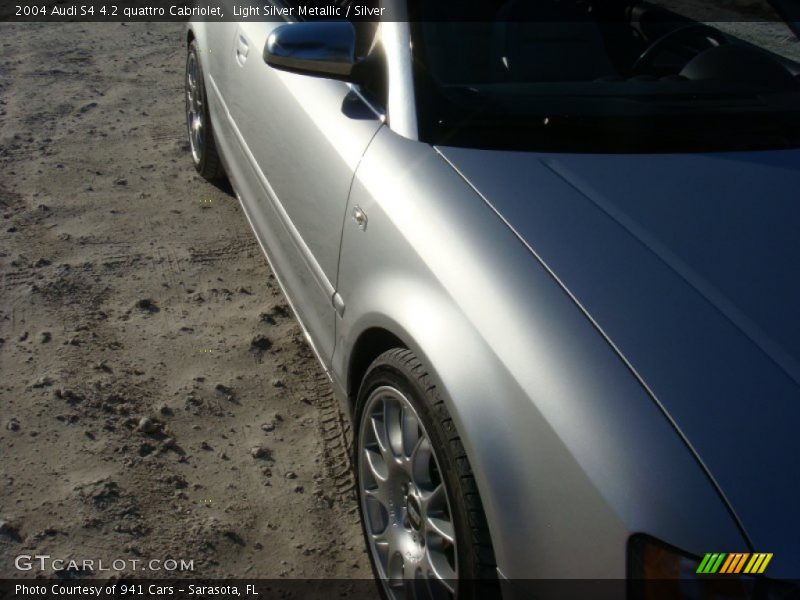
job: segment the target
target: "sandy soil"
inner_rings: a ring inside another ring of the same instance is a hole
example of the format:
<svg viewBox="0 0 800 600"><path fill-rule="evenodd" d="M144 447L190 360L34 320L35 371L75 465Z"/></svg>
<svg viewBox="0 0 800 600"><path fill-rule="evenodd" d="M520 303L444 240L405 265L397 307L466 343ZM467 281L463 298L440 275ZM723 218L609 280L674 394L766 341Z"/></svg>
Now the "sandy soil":
<svg viewBox="0 0 800 600"><path fill-rule="evenodd" d="M38 576L37 570L20 573L12 558L23 553L98 560L193 559L195 577L369 577L342 442L342 426L326 379L313 358L234 198L195 176L184 139L182 94L184 51L180 24L28 24L0 26L0 359L0 577ZM136 576L169 574L137 571Z"/></svg>

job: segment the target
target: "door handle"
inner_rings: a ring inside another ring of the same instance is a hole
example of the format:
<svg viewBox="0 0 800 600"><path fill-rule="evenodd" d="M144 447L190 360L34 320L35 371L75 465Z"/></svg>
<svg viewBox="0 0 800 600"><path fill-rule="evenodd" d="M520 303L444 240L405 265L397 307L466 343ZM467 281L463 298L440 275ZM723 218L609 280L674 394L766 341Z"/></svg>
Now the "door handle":
<svg viewBox="0 0 800 600"><path fill-rule="evenodd" d="M236 58L240 65L244 65L249 51L249 46L246 39L242 36L239 36L236 49Z"/></svg>

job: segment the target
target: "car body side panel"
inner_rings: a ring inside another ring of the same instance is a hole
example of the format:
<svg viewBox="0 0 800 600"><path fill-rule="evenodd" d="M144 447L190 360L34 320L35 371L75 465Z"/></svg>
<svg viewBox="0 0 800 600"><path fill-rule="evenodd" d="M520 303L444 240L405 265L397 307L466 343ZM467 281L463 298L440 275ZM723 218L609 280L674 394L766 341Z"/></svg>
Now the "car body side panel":
<svg viewBox="0 0 800 600"><path fill-rule="evenodd" d="M216 82L221 92L226 89L225 75L227 71L225 62L229 60L230 54L233 50L235 35L238 25L234 22L211 23L202 21L192 21L187 28L197 41L198 53L203 71L207 77L213 73Z"/></svg>
<svg viewBox="0 0 800 600"><path fill-rule="evenodd" d="M285 276L287 288L323 359L328 362L333 351L334 335L334 312L332 302L335 284L342 224L352 177L363 153L382 121L344 82L287 73L269 67L261 57L269 32L282 22L244 22L239 24L235 43L248 45L249 52L245 60L232 54L227 78L231 94L229 109L246 151L251 156L252 172L265 190L253 198L242 196L250 208L254 226L261 227L261 221L272 219L273 208L296 241L292 248L300 254L300 260L292 260L292 272L299 266L304 275L296 280ZM258 232L265 244L275 246L266 237L271 228L268 224L267 229ZM275 266L283 275L287 268L279 259ZM274 200L271 208L265 200L268 196Z"/></svg>
<svg viewBox="0 0 800 600"><path fill-rule="evenodd" d="M383 122L346 83L279 72L266 65L261 56L268 32L281 22L249 22L245 23L203 25L201 35L209 37L213 47L228 48L222 61L211 52L205 59L208 95L219 146L233 184L259 241L268 253L297 314L310 336L317 355L327 369L333 350L335 321L332 300L335 285L342 223L353 174L363 152ZM244 61L240 51L243 41L250 47Z"/></svg>
<svg viewBox="0 0 800 600"><path fill-rule="evenodd" d="M344 226L338 289L346 305L337 327L337 345L331 372L341 388L347 389L348 355L361 333L373 327L384 327L405 342L431 370L462 437L477 480L491 530L499 567L508 578L625 577L625 544L630 533L645 531L696 553L706 552L711 541L721 548L745 548L745 542L717 492L675 430L617 354L542 265L466 183L431 147L404 138L385 128L377 134L356 174L349 206L359 205L369 216L366 232L348 220Z"/></svg>
<svg viewBox="0 0 800 600"><path fill-rule="evenodd" d="M297 305L297 291L317 285L303 257L305 253L303 248L298 247L299 237L296 231L291 231L277 199L265 179L261 178L255 169L252 155L248 153L241 133L235 125L217 79L224 79L224 74L210 73L206 65L207 56L201 55L205 76L207 99L213 122L215 139L220 156L226 167L226 172L256 238L267 256L280 284L301 324L314 353L326 369L331 355L323 356L309 330ZM217 24L197 22L189 26L201 47L207 43L206 36L212 31L212 37L220 35L224 29ZM230 31L230 35L237 33L235 28Z"/></svg>

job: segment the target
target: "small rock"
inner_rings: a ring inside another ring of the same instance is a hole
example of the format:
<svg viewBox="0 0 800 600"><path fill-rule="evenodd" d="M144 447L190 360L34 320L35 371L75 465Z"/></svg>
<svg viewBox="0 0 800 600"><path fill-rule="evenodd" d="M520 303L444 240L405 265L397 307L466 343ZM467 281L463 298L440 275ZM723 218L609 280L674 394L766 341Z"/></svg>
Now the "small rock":
<svg viewBox="0 0 800 600"><path fill-rule="evenodd" d="M127 186L129 181L125 178L119 178L114 181L115 186L116 185L121 186Z"/></svg>
<svg viewBox="0 0 800 600"><path fill-rule="evenodd" d="M272 342L266 336L262 335L256 335L252 340L250 346L250 351L257 353L262 353L268 351L272 346Z"/></svg>
<svg viewBox="0 0 800 600"><path fill-rule="evenodd" d="M52 338L52 333L48 331L44 331L40 333L40 343L44 344L50 342Z"/></svg>
<svg viewBox="0 0 800 600"><path fill-rule="evenodd" d="M296 479L297 477L296 473L292 472L294 471L290 471L285 474L285 478L288 479Z"/></svg>
<svg viewBox="0 0 800 600"><path fill-rule="evenodd" d="M188 487L188 483L186 479L182 475L176 474L165 478L164 481L172 485L177 489L184 489Z"/></svg>
<svg viewBox="0 0 800 600"><path fill-rule="evenodd" d="M19 533L18 527L9 521L0 519L0 535L11 539L17 542L21 542L21 537Z"/></svg>
<svg viewBox="0 0 800 600"><path fill-rule="evenodd" d="M86 498L91 498L95 505L101 508L119 500L121 496L120 488L116 482L107 480L98 480L87 484L75 486L75 489L80 491L81 495Z"/></svg>
<svg viewBox="0 0 800 600"><path fill-rule="evenodd" d="M20 429L20 425L19 421L15 418L13 417L7 422L6 427L9 431L17 431Z"/></svg>
<svg viewBox="0 0 800 600"><path fill-rule="evenodd" d="M244 546L245 542L243 538L236 532L232 530L227 530L222 534L227 538L234 543L240 546Z"/></svg>
<svg viewBox="0 0 800 600"><path fill-rule="evenodd" d="M152 299L147 298L143 298L136 302L136 308L143 312L150 313L155 313L159 312L159 308Z"/></svg>
<svg viewBox="0 0 800 600"><path fill-rule="evenodd" d="M148 442L145 442L140 445L138 452L139 456L145 457L151 454L156 450L156 446Z"/></svg>
<svg viewBox="0 0 800 600"><path fill-rule="evenodd" d="M233 389L221 383L219 383L215 386L215 390L226 397L227 400L231 401L235 399L235 397Z"/></svg>
<svg viewBox="0 0 800 600"><path fill-rule="evenodd" d="M73 405L83 401L85 398L83 395L70 389L64 388L58 388L55 392L56 397L60 399L66 400L69 404Z"/></svg>
<svg viewBox="0 0 800 600"><path fill-rule="evenodd" d="M271 380L271 384L273 387L280 388L285 387L284 381L278 378L275 378Z"/></svg>
<svg viewBox="0 0 800 600"><path fill-rule="evenodd" d="M296 485L293 489L294 492L297 493L303 493L304 491L304 487L301 485Z"/></svg>
<svg viewBox="0 0 800 600"><path fill-rule="evenodd" d="M148 434L157 432L161 427L159 423L148 417L141 417L137 426L137 430Z"/></svg>
<svg viewBox="0 0 800 600"><path fill-rule="evenodd" d="M265 432L270 432L274 430L276 426L277 425L273 422L269 423L265 423L261 425L261 429Z"/></svg>
<svg viewBox="0 0 800 600"><path fill-rule="evenodd" d="M108 364L106 360L102 360L94 366L95 369L101 371L108 373L112 373L113 371L111 367Z"/></svg>
<svg viewBox="0 0 800 600"><path fill-rule="evenodd" d="M53 382L48 376L43 376L39 378L33 383L32 383L30 387L35 388L40 388L52 386Z"/></svg>
<svg viewBox="0 0 800 600"><path fill-rule="evenodd" d="M161 445L165 448L172 448L176 446L176 441L173 437L168 437L163 440L162 439Z"/></svg>
<svg viewBox="0 0 800 600"><path fill-rule="evenodd" d="M271 451L267 448L263 446L258 445L251 448L250 453L253 458L258 459L266 459L271 458Z"/></svg>

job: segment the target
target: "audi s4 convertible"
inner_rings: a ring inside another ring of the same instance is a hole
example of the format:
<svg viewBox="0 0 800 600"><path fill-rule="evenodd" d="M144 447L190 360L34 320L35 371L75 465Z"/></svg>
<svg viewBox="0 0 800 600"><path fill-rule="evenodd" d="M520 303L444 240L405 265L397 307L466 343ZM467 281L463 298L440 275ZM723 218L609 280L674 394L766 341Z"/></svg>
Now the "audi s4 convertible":
<svg viewBox="0 0 800 600"><path fill-rule="evenodd" d="M739 17L702 18L681 10L692 3L614 0L382 1L385 22L300 20L295 2L273 1L287 18L270 22L190 23L186 35L186 114L192 158L199 173L210 180L227 177L345 411L353 419L353 464L366 548L384 597L467 597L478 592L466 582L579 579L627 581L671 580L704 598L777 597L800 572L800 46L787 1L775 0ZM725 3L747 10L755 3Z"/></svg>

